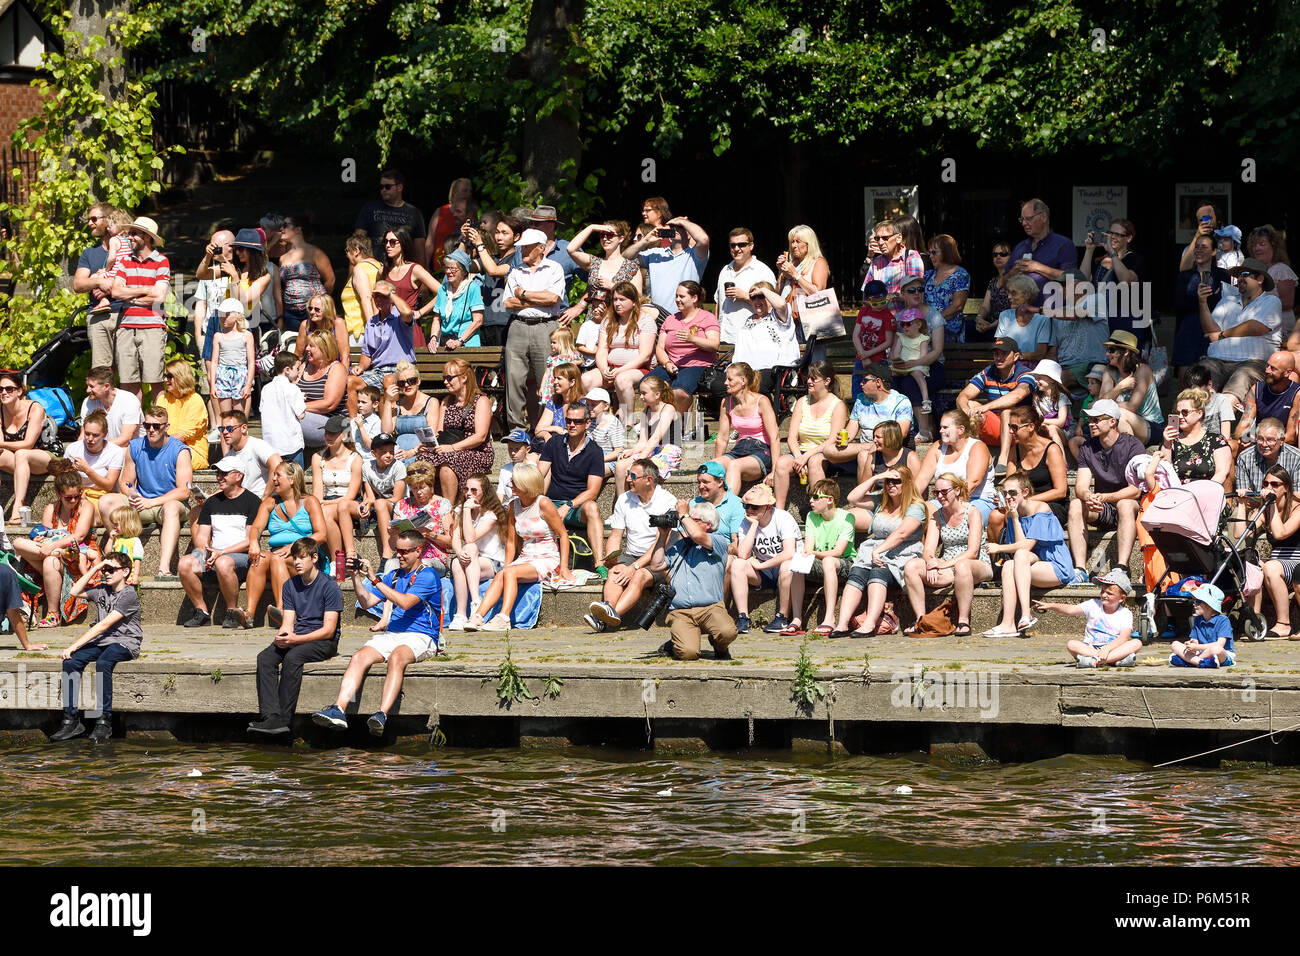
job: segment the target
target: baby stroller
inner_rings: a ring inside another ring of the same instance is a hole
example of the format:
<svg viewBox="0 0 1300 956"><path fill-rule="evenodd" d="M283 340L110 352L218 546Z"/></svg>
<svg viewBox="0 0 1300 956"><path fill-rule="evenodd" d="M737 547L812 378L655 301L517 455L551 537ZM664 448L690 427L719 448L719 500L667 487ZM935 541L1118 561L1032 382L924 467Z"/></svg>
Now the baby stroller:
<svg viewBox="0 0 1300 956"><path fill-rule="evenodd" d="M1263 582L1252 542L1267 508L1260 508L1235 542L1225 531L1225 493L1222 484L1204 479L1159 491L1140 520L1168 565L1164 573L1143 598L1139 611L1138 634L1143 643L1150 643L1168 621L1190 621L1193 613L1193 589L1185 586L1185 579L1195 576L1222 589L1225 595L1224 610L1232 621L1234 633L1252 641L1264 640L1266 621L1245 599L1245 591Z"/></svg>

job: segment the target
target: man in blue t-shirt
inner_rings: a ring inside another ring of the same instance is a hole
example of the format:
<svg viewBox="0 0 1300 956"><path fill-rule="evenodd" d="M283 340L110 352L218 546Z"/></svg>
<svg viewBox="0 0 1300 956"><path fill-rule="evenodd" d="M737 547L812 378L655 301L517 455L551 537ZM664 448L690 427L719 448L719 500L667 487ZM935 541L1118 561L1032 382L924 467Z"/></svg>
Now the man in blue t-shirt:
<svg viewBox="0 0 1300 956"><path fill-rule="evenodd" d="M282 617L274 642L258 654L256 668L259 709L263 719L249 724L249 732L268 735L288 735L301 687L303 666L307 663L326 660L337 655L343 599L338 584L319 570L319 545L312 537L302 537L289 546L295 574L282 589Z"/></svg>
<svg viewBox="0 0 1300 956"><path fill-rule="evenodd" d="M590 414L588 407L582 402L565 406L565 434L552 437L542 447L538 466L546 482L546 493L555 506L567 528L580 529L585 527L596 567L602 566L604 557L603 520L596 503L605 479L604 452L588 433Z"/></svg>
<svg viewBox="0 0 1300 956"><path fill-rule="evenodd" d="M709 257L709 237L703 228L684 217L671 218L661 229L651 231L624 251L625 259L639 255L646 267L649 277L649 296L652 302L670 315L679 311L676 302L676 287L685 280L701 282ZM672 240L666 249L658 245L664 237Z"/></svg>
<svg viewBox="0 0 1300 956"><path fill-rule="evenodd" d="M161 527L158 568L155 581L179 581L178 576L170 572L178 545L182 519L186 515L193 475L190 449L182 442L168 434L169 415L165 407L153 406L144 412L144 436L132 439L127 446L127 455L119 479L118 492L103 495L99 503L99 514L107 515L120 506L129 505L139 512L142 525L157 525Z"/></svg>
<svg viewBox="0 0 1300 956"><path fill-rule="evenodd" d="M98 203L90 208L87 216L91 233L98 243L82 251L72 281L73 290L78 293L89 293L91 310L103 303L110 303L110 311L93 311L87 314L87 331L92 354L91 367L112 366L114 362L116 333L120 302L116 303L101 289L95 276L106 268L109 251L108 214L114 208L106 203Z"/></svg>
<svg viewBox="0 0 1300 956"><path fill-rule="evenodd" d="M674 592L666 620L670 627L671 639L659 648L659 653L682 660L699 659L701 635L707 637L714 651L714 659L731 660L728 647L737 637L736 621L724 606L725 594L725 570L730 542L727 536L717 532L718 512L712 502L695 500L690 503L688 515L682 518L680 526L682 536L664 552Z"/></svg>
<svg viewBox="0 0 1300 956"><path fill-rule="evenodd" d="M376 635L354 654L342 679L336 702L312 715L313 722L328 729L343 730L347 729L346 708L358 695L363 681L370 668L381 660L388 663L379 708L367 721L369 732L376 737L383 736L390 711L398 700L406 667L443 651L440 635L442 613L441 578L433 568L423 566L421 558L426 543L419 531L405 530L398 535L396 551L399 566L382 577L375 575L367 559L356 559L352 569L354 590L362 607L368 609L385 602L391 603L392 608L386 633Z"/></svg>

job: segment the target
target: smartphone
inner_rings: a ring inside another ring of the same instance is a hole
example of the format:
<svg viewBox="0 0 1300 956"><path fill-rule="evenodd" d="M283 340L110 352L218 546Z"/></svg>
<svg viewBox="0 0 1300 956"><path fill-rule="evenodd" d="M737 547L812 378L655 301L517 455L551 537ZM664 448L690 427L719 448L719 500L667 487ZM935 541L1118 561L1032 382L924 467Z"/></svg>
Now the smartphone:
<svg viewBox="0 0 1300 956"><path fill-rule="evenodd" d="M1167 428L1177 428L1179 423L1179 416L1175 413L1170 413L1167 418L1167 422L1166 424Z"/></svg>
<svg viewBox="0 0 1300 956"><path fill-rule="evenodd" d="M1203 216L1199 219L1201 223L1207 223L1211 222L1211 216Z"/></svg>
<svg viewBox="0 0 1300 956"><path fill-rule="evenodd" d="M736 283L732 282L724 282L724 291L730 290L735 287Z"/></svg>
<svg viewBox="0 0 1300 956"><path fill-rule="evenodd" d="M656 235L662 238L671 238L675 233L675 229L671 228L658 228L654 231Z"/></svg>

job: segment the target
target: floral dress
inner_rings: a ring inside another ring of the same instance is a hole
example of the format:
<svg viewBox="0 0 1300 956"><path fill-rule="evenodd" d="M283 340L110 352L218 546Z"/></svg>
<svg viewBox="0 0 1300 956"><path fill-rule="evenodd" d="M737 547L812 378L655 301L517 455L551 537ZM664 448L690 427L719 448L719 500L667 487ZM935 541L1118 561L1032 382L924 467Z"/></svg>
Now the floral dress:
<svg viewBox="0 0 1300 956"><path fill-rule="evenodd" d="M1227 447L1227 443L1222 436L1205 431L1200 440L1189 445L1177 440L1173 442L1172 455L1172 464L1181 481L1213 479L1215 472L1214 453L1218 448Z"/></svg>
<svg viewBox="0 0 1300 956"><path fill-rule="evenodd" d="M935 283L936 270L931 269L925 273L924 298L927 305L941 312L950 307L956 293L970 290L970 277L968 271L959 266L941 282ZM965 342L965 318L961 311L954 316L945 320L945 335L948 342Z"/></svg>
<svg viewBox="0 0 1300 956"><path fill-rule="evenodd" d="M489 437L477 448L452 451L443 450L441 446L421 445L417 458L439 467L446 466L455 473L460 483L477 474L487 474L493 471L494 453ZM475 427L473 408L450 402L443 407L443 429L455 429L463 432L467 438L474 433ZM479 393L475 401L489 401L486 395Z"/></svg>
<svg viewBox="0 0 1300 956"><path fill-rule="evenodd" d="M447 532L451 509L450 501L436 494L427 506L421 507L409 496L397 502L393 509L393 521L412 518L422 514L429 514L433 519L431 524L420 530L440 534ZM425 548L421 556L423 561L444 571L450 567L448 556L445 552L431 541L426 540Z"/></svg>

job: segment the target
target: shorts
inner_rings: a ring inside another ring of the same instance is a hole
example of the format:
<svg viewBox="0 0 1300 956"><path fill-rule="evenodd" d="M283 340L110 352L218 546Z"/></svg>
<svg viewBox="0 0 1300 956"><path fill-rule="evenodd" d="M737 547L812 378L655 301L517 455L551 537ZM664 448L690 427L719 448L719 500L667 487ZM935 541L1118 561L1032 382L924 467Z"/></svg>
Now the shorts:
<svg viewBox="0 0 1300 956"><path fill-rule="evenodd" d="M145 509L139 512L141 524L146 526L151 525L156 525L160 526L163 524L164 506L154 506Z"/></svg>
<svg viewBox="0 0 1300 956"><path fill-rule="evenodd" d="M245 579L250 565L249 555L245 552L238 552L225 555L233 562L235 571L238 578L241 581ZM203 571L203 577L216 577L216 568Z"/></svg>
<svg viewBox="0 0 1300 956"><path fill-rule="evenodd" d="M679 367L677 374L673 376L662 366L657 366L648 373L647 377L656 377L668 382L672 388L680 390L689 395L693 395L697 390L703 374L711 366L705 364L704 366Z"/></svg>
<svg viewBox="0 0 1300 956"><path fill-rule="evenodd" d="M807 581L819 582L824 580L824 573L822 559L814 558L812 566L806 575ZM852 562L842 557L837 559L837 579L842 582L846 580Z"/></svg>
<svg viewBox="0 0 1300 956"><path fill-rule="evenodd" d="M994 502L983 498L977 498L970 502L979 512L986 526L991 514L995 506Z"/></svg>
<svg viewBox="0 0 1300 956"><path fill-rule="evenodd" d="M87 317L88 338L91 350L93 366L113 366L116 349L117 328L119 316L116 312Z"/></svg>
<svg viewBox="0 0 1300 956"><path fill-rule="evenodd" d="M560 500L553 500L552 504L558 509L563 506L569 506L570 510L562 519L565 527L577 530L585 530L586 526L586 522L583 516L580 508L574 508L570 499L562 499Z"/></svg>
<svg viewBox="0 0 1300 956"><path fill-rule="evenodd" d="M650 568L645 568L651 573L654 584L663 584L668 583L668 579L666 569L658 570L654 570ZM629 555L620 553L614 565L622 565L629 566L644 555Z"/></svg>
<svg viewBox="0 0 1300 956"><path fill-rule="evenodd" d="M1084 362L1082 363L1065 366L1064 369L1072 374L1076 381L1082 385L1086 383L1086 377L1093 364L1098 364L1091 362Z"/></svg>
<svg viewBox="0 0 1300 956"><path fill-rule="evenodd" d="M544 555L522 556L511 562L510 566L528 565L536 568L539 581L544 579L559 567L559 555Z"/></svg>
<svg viewBox="0 0 1300 956"><path fill-rule="evenodd" d="M1172 666L1187 667L1214 668L1232 666L1235 664L1235 652L1224 649L1225 659L1221 665L1214 657L1205 659L1198 665L1191 664L1184 660L1176 654L1171 654L1169 662Z"/></svg>
<svg viewBox="0 0 1300 956"><path fill-rule="evenodd" d="M360 376L366 385L381 389L383 389L383 379L385 375L395 373L396 365L387 365L368 368L362 371Z"/></svg>
<svg viewBox="0 0 1300 956"><path fill-rule="evenodd" d="M865 592L871 583L880 583L888 587L892 586L896 583L892 574L887 568L881 567L857 565L851 568L847 576L846 587L853 586Z"/></svg>
<svg viewBox="0 0 1300 956"><path fill-rule="evenodd" d="M162 381L164 372L164 352L167 334L166 327L149 328L118 328L116 335L116 359L120 383L133 384L143 382L158 383Z"/></svg>
<svg viewBox="0 0 1300 956"><path fill-rule="evenodd" d="M771 568L764 568L756 572L759 578L759 582L755 589L759 590L777 590L779 579L779 569Z"/></svg>
<svg viewBox="0 0 1300 956"><path fill-rule="evenodd" d="M431 636L416 632L400 632L398 633L380 633L365 643L365 647L371 648L382 655L383 660L387 662L394 651L399 647L408 647L414 654L414 662L420 662L431 656L438 648L438 642Z"/></svg>
<svg viewBox="0 0 1300 956"><path fill-rule="evenodd" d="M771 471L772 463L771 450L767 444L757 439L751 438L745 438L737 441L730 451L726 452L722 457L738 460L748 457L756 458L760 466L760 477L764 477Z"/></svg>
<svg viewBox="0 0 1300 956"><path fill-rule="evenodd" d="M1118 524L1118 511L1116 505L1112 502L1106 502L1102 505L1102 509L1093 522L1093 526L1098 530L1105 531L1116 529Z"/></svg>
<svg viewBox="0 0 1300 956"><path fill-rule="evenodd" d="M236 400L242 398L244 388L247 382L247 366L218 365L215 371L215 394L218 399Z"/></svg>

